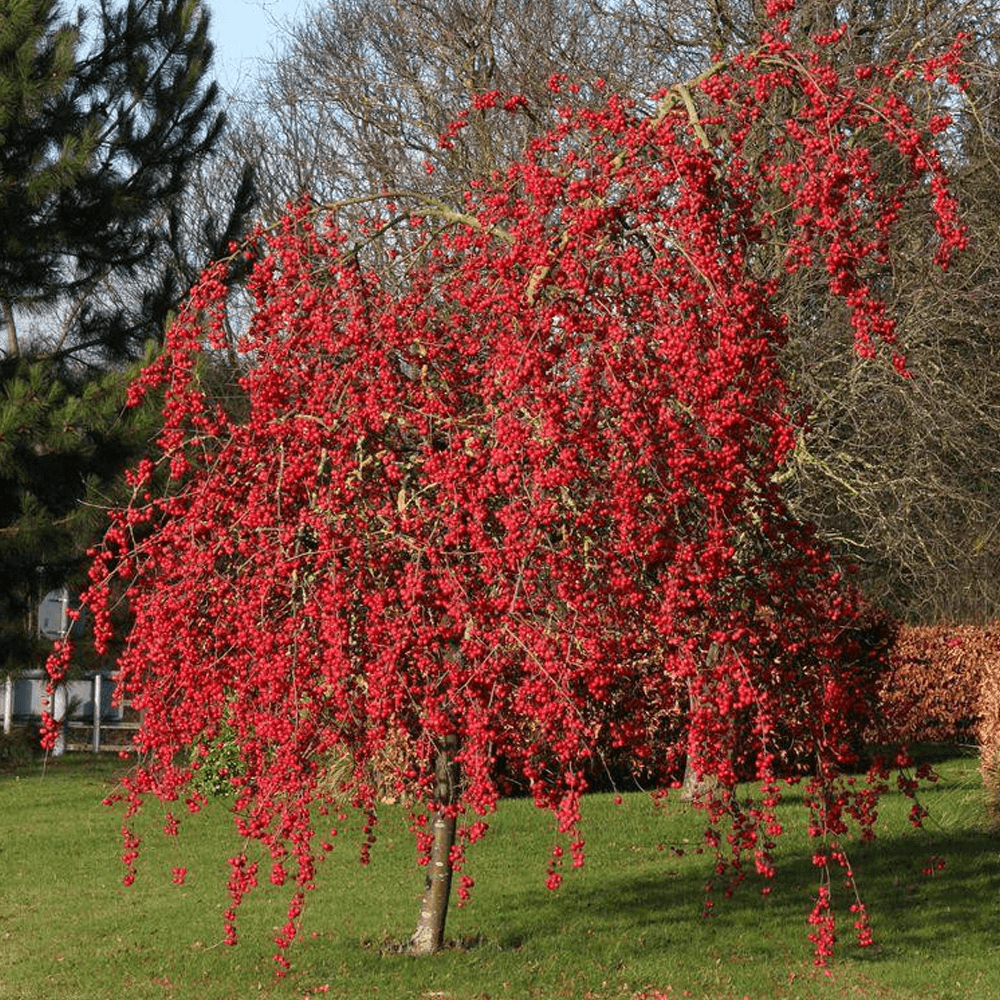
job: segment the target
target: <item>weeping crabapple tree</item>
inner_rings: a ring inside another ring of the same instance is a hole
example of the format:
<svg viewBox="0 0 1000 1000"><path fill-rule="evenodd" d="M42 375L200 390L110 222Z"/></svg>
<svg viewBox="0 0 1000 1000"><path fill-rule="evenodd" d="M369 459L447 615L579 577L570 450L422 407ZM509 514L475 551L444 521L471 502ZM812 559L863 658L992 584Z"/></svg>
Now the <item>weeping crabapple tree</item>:
<svg viewBox="0 0 1000 1000"><path fill-rule="evenodd" d="M863 612L809 529L789 516L777 482L802 427L775 360L790 331L771 306L777 283L759 277L766 254L783 253L788 272L814 267L849 308L858 356L889 355L905 377L887 314L865 272L889 257L894 223L906 198L930 198L937 224L927 237L942 267L964 240L935 143L949 120L918 121L893 90L900 77L921 73L930 88L957 83L960 47L923 64L862 67L847 81L834 68L844 28L795 51L785 36L787 3L772 2L773 28L755 47L638 107L612 95L587 105L555 78L552 112L528 108L518 95L479 94L452 134L475 117L530 113L549 124L506 171L471 187L461 207L373 197L367 219L347 224L335 206L303 204L207 270L169 333L165 351L133 384L131 401L160 393L165 426L155 449L131 474L133 501L113 514L84 598L101 649L119 641L120 692L143 712L140 765L123 783L126 882L133 880L139 845L132 818L150 796L167 802L167 832L177 833L181 812L200 809L197 772L222 739L232 748L233 823L249 846L231 858L225 940L233 944L238 903L262 879L289 886L288 922L276 939L282 967L339 815L351 807L362 814L361 860L369 857L386 788L406 798L427 887L411 951L441 948L451 881L513 780L555 817L548 885L585 861L580 799L603 760L612 759L661 792L677 785L686 760L700 779L716 883L728 891L750 870L771 877L783 781L802 772L820 882L809 921L818 963L832 953L834 888L843 881L860 943L872 938L844 848L850 835L872 836L878 795L889 787L887 764L855 781L858 736L871 721L878 659L857 640ZM241 405L223 409L201 384L207 358L226 343L229 266L249 259L253 315L239 348L245 361ZM786 108L782 131L761 144L757 124L764 106ZM60 643L48 665L53 685L70 668L71 646ZM129 611L126 635L115 638L112 609L123 598ZM890 150L898 169L891 179L876 172ZM912 795L917 782L901 770L899 786Z"/></svg>

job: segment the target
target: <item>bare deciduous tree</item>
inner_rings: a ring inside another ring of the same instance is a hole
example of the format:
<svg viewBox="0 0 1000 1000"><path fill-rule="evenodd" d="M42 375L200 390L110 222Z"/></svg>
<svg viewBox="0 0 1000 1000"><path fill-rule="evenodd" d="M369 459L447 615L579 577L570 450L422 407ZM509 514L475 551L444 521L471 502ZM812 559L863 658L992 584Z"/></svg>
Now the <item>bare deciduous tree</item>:
<svg viewBox="0 0 1000 1000"><path fill-rule="evenodd" d="M473 96L495 90L524 94L537 106L553 103L548 84L553 75L588 82L601 78L613 89L646 95L662 81L647 57L649 24L592 0L389 0L337 0L317 8L295 31L286 52L262 81L262 105L246 117L242 130L245 155L256 161L275 210L304 191L324 201L399 186L432 192L441 197L456 197L472 177L489 173L525 145L531 120L519 115L503 135L474 118L447 149L439 141L449 124L468 108Z"/></svg>

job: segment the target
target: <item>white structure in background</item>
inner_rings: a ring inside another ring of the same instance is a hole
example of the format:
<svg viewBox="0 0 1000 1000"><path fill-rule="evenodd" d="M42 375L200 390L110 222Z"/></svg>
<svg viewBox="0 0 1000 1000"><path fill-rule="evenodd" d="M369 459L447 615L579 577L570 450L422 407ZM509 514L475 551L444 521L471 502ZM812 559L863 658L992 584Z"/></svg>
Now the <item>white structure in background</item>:
<svg viewBox="0 0 1000 1000"><path fill-rule="evenodd" d="M71 680L60 686L55 699L54 714L56 718L63 717L67 730L91 730L86 742L67 745L64 738L59 742L63 749L94 750L128 750L128 746L115 739L116 734L130 736L137 726L124 721L122 707L113 708L112 699L116 678L112 671L104 671ZM18 677L8 677L4 686L3 699L3 727L5 734L10 732L14 722L37 721L45 708L47 676L42 670L25 671Z"/></svg>
<svg viewBox="0 0 1000 1000"><path fill-rule="evenodd" d="M114 712L111 702L116 679L112 672L107 671L68 681L58 687L53 697L53 717L65 723L52 755L61 755L67 748L66 732L69 727L92 729L90 749L96 752L102 748L102 730L135 729L134 725L123 723L121 708ZM3 695L3 733L10 733L14 719L39 719L48 706L46 689L47 677L44 670L28 670L16 678L8 676L5 681ZM74 600L68 588L62 587L47 593L39 606L37 629L41 635L53 641L69 637L78 638L85 632L84 618L74 620L69 613L74 606ZM115 744L109 745L105 742L103 749L128 749ZM73 749L88 749L84 744Z"/></svg>
<svg viewBox="0 0 1000 1000"><path fill-rule="evenodd" d="M38 631L45 637L54 641L66 638L75 638L83 633L83 618L72 618L69 613L72 606L71 596L68 587L63 587L46 594L39 607L38 622ZM52 751L53 756L59 756L65 753L67 713L69 698L66 684L60 684L53 694L52 715L56 722L63 723Z"/></svg>
<svg viewBox="0 0 1000 1000"><path fill-rule="evenodd" d="M38 630L44 636L54 641L66 638L80 638L84 632L85 621L82 615L76 619L71 618L69 612L73 610L74 602L67 586L48 592L39 606L38 621Z"/></svg>

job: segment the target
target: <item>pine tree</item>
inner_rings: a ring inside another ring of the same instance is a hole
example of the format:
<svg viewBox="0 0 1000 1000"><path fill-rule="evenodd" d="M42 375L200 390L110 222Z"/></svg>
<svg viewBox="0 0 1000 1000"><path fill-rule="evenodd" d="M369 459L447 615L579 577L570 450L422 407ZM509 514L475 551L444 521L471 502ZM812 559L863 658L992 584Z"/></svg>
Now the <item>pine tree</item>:
<svg viewBox="0 0 1000 1000"><path fill-rule="evenodd" d="M186 197L197 171L217 146L225 125L216 85L208 76L212 55L208 17L198 0L100 0L68 20L56 0L0 0L0 326L0 551L0 669L34 664L33 610L46 588L71 580L100 520L98 515L125 460L151 431L141 414L122 417L122 393L131 363L160 341L169 313L206 261L217 256L239 232L254 200L250 172L235 180L232 199L218 217L196 218Z"/></svg>
<svg viewBox="0 0 1000 1000"><path fill-rule="evenodd" d="M147 412L121 417L121 399L128 370L112 371L85 382L54 374L52 361L23 361L6 381L0 403L0 568L4 575L0 599L0 672L38 664L47 644L35 635L37 602L46 591L78 580L80 560L103 523L103 507L120 495L115 485L122 466L155 430Z"/></svg>

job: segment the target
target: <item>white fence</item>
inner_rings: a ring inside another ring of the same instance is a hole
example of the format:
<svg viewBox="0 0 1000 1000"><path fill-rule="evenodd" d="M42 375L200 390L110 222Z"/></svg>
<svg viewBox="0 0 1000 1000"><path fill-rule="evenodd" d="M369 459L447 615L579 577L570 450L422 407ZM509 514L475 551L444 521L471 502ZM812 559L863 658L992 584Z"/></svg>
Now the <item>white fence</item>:
<svg viewBox="0 0 1000 1000"><path fill-rule="evenodd" d="M62 736L55 752L60 753L64 750L115 751L132 750L131 736L138 727L138 721L127 703L115 706L111 702L117 676L110 672L95 672L84 677L68 681L58 688L53 698L53 715L64 723ZM43 711L47 708L46 675L41 671L28 671L18 676L6 678L3 695L3 731L8 734L14 725L40 721Z"/></svg>

